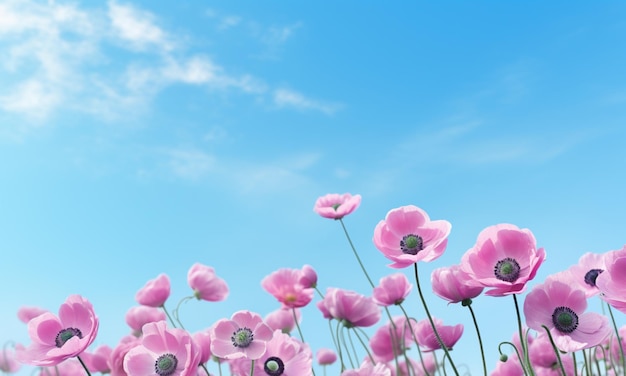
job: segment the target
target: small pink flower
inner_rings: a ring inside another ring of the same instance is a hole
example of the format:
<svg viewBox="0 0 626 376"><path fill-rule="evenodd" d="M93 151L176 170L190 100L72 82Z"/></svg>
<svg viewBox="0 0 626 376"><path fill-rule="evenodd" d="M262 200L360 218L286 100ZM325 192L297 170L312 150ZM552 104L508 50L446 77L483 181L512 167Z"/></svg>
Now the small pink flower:
<svg viewBox="0 0 626 376"><path fill-rule="evenodd" d="M357 194L353 196L348 193L343 194L328 194L317 199L314 207L314 211L323 217L333 219L340 219L356 210L359 206L361 202L361 196Z"/></svg>
<svg viewBox="0 0 626 376"><path fill-rule="evenodd" d="M90 371L90 372L94 373L98 372L103 373L110 373L110 367L108 363L108 359L110 358L112 352L112 348L107 345L101 345L96 348L93 352L86 351L79 355Z"/></svg>
<svg viewBox="0 0 626 376"><path fill-rule="evenodd" d="M393 317L393 325L389 322L382 326L381 325L370 339L369 343L376 360L382 362L389 362L404 353L410 347L413 342L413 336L407 321L404 316Z"/></svg>
<svg viewBox="0 0 626 376"><path fill-rule="evenodd" d="M539 333L529 345L529 356L532 367L537 375L561 375L560 367L558 365L558 360L548 336L545 331ZM573 358L568 354L561 354L560 357L567 375L575 375Z"/></svg>
<svg viewBox="0 0 626 376"><path fill-rule="evenodd" d="M412 284L408 280L406 276L402 273L395 273L381 278L378 286L373 289L373 298L375 303L381 306L386 306L397 305L403 302L404 300L409 294L412 288Z"/></svg>
<svg viewBox="0 0 626 376"><path fill-rule="evenodd" d="M368 327L374 325L380 320L381 314L380 308L374 303L373 299L352 291L335 288L328 288L325 296L323 300L317 303L318 307L326 317L326 312L331 317L344 322L344 325L351 327Z"/></svg>
<svg viewBox="0 0 626 376"><path fill-rule="evenodd" d="M90 302L81 296L77 295L70 295L60 307L58 317L48 311L35 317L28 322L28 330L32 343L27 349L19 344L16 348L16 356L19 362L37 366L54 366L65 360L79 355L94 341L98 331L99 321Z"/></svg>
<svg viewBox="0 0 626 376"><path fill-rule="evenodd" d="M468 283L474 286L480 286L491 288L485 294L491 296L502 296L522 293L525 289L526 283L534 278L539 267L545 259L545 252L543 248L537 249L534 235L527 229L519 229L516 225L506 224L501 224L488 227L479 234L476 244L463 255L461 265L463 271L469 275Z"/></svg>
<svg viewBox="0 0 626 376"><path fill-rule="evenodd" d="M318 277L316 272L313 267L307 264L302 267L301 272L301 277L299 282L303 287L308 288L315 288L317 285L317 281Z"/></svg>
<svg viewBox="0 0 626 376"><path fill-rule="evenodd" d="M38 316L43 313L48 312L47 310L38 307L30 306L24 306L18 309L17 315L19 320L26 324L33 318Z"/></svg>
<svg viewBox="0 0 626 376"><path fill-rule="evenodd" d="M451 224L444 220L431 221L427 213L418 207L411 205L397 208L389 211L385 219L375 227L373 240L375 245L385 256L394 262L388 266L395 268L403 268L421 261L428 262L435 260L443 254L447 245L447 238L451 229Z"/></svg>
<svg viewBox="0 0 626 376"><path fill-rule="evenodd" d="M602 294L599 296L613 307L626 314L626 272L626 245L620 250L608 252L605 259L606 270L597 276L596 284Z"/></svg>
<svg viewBox="0 0 626 376"><path fill-rule="evenodd" d="M596 281L599 275L606 269L605 260L606 255L590 253L586 253L580 257L578 264L574 265L567 269L567 271L571 276L572 281L581 289L585 292L586 296L589 297L599 294L600 291L596 285Z"/></svg>
<svg viewBox="0 0 626 376"><path fill-rule="evenodd" d="M431 284L434 293L443 299L451 303L456 303L464 301L474 298L481 294L484 288L481 286L471 286L468 281L469 279L468 275L463 271L460 265L455 265L448 267L442 267L434 270L431 275Z"/></svg>
<svg viewBox="0 0 626 376"><path fill-rule="evenodd" d="M170 295L170 282L169 277L165 274L161 274L154 279L148 281L136 294L135 299L139 304L152 307L162 307Z"/></svg>
<svg viewBox="0 0 626 376"><path fill-rule="evenodd" d="M21 366L19 362L15 359L15 355L13 350L5 347L0 353L0 371L7 373L14 373L18 372Z"/></svg>
<svg viewBox="0 0 626 376"><path fill-rule="evenodd" d="M321 348L317 350L316 356L318 364L323 365L329 365L333 364L337 360L337 356L335 352L331 349L325 348Z"/></svg>
<svg viewBox="0 0 626 376"><path fill-rule="evenodd" d="M314 292L313 289L304 286L300 284L302 276L302 270L283 268L272 273L264 278L261 283L262 287L273 296L287 308L298 308L306 306L312 300Z"/></svg>
<svg viewBox="0 0 626 376"><path fill-rule="evenodd" d="M124 369L124 359L127 353L133 348L141 345L141 340L133 335L127 335L122 338L119 342L117 346L113 349L108 360L108 365L112 376L129 376Z"/></svg>
<svg viewBox="0 0 626 376"><path fill-rule="evenodd" d="M201 355L199 363L204 365L211 357L212 353L211 355L210 344L211 346L210 330L204 330L197 332L192 335L193 340L195 341L201 351Z"/></svg>
<svg viewBox="0 0 626 376"><path fill-rule="evenodd" d="M611 333L607 317L593 312L585 312L587 305L587 300L584 292L557 278L548 277L543 284L535 286L525 299L524 306L524 313L527 325L538 332L545 332L543 325L549 329L557 347L562 351L572 352L593 347L602 343Z"/></svg>
<svg viewBox="0 0 626 376"><path fill-rule="evenodd" d="M303 343L297 339L279 331L275 331L272 338L267 343L266 351L263 356L255 362L255 375L295 375L308 376L312 375L312 353L308 345Z"/></svg>
<svg viewBox="0 0 626 376"><path fill-rule="evenodd" d="M129 350L124 359L124 370L129 375L158 376L196 376L198 367L200 363L201 352L189 333L181 329L168 329L165 321L146 323L142 330L143 334L140 345Z"/></svg>
<svg viewBox="0 0 626 376"><path fill-rule="evenodd" d="M361 364L359 369L347 370L342 372L340 376L392 376L392 372L390 368L384 363L380 363L372 364L370 360L368 359Z"/></svg>
<svg viewBox="0 0 626 376"><path fill-rule="evenodd" d="M190 269L187 276L189 286L194 290L194 295L199 301L200 299L212 302L216 302L225 300L229 293L229 290L226 282L217 276L213 268L196 262Z"/></svg>
<svg viewBox="0 0 626 376"><path fill-rule="evenodd" d="M414 332L418 343L424 351L433 351L442 348L436 337L429 319L424 319L413 325ZM443 343L450 351L463 334L463 325L459 324L452 326L443 325L443 323L440 319L433 317L433 321L440 337Z"/></svg>
<svg viewBox="0 0 626 376"><path fill-rule="evenodd" d="M160 309L155 307L140 305L129 308L125 316L125 320L127 324L132 330L134 335L139 336L141 335L141 331L143 327L146 323L152 322L165 321L166 319L166 314Z"/></svg>
<svg viewBox="0 0 626 376"><path fill-rule="evenodd" d="M293 309L284 308L280 308L272 312L265 317L264 322L273 330L279 330L285 333L290 333L296 325L294 318L294 314ZM295 308L295 312L296 318L300 321L301 314L299 309Z"/></svg>
<svg viewBox="0 0 626 376"><path fill-rule="evenodd" d="M266 344L272 337L273 333L272 329L263 322L262 318L258 314L245 310L234 313L230 320L226 319L219 320L211 329L211 351L215 356L226 359L233 359L244 357L253 360L259 359L264 353L266 349Z"/></svg>

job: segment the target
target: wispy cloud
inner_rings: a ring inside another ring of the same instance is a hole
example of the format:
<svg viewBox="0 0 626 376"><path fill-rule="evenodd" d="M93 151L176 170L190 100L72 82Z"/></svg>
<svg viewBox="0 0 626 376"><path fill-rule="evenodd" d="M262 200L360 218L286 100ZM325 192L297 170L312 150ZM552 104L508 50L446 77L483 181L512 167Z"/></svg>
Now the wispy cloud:
<svg viewBox="0 0 626 376"><path fill-rule="evenodd" d="M164 51L168 51L174 48L174 45L167 33L155 24L155 17L150 13L136 8L130 5L123 5L111 0L108 4L108 15L110 19L113 33L123 41L128 42L132 48L143 49L151 47L155 47Z"/></svg>
<svg viewBox="0 0 626 376"><path fill-rule="evenodd" d="M289 107L301 110L313 110L320 111L327 114L332 114L339 110L340 106L339 104L323 102L311 99L298 92L288 89L275 89L273 98L275 105L280 108Z"/></svg>

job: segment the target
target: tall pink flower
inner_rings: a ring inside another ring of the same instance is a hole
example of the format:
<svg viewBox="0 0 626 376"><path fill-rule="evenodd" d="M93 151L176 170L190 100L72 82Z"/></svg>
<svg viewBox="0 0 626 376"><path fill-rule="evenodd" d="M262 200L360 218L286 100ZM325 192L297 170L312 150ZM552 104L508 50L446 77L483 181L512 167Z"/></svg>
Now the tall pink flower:
<svg viewBox="0 0 626 376"><path fill-rule="evenodd" d="M481 286L473 286L469 284L469 277L462 269L460 265L455 265L448 267L442 267L434 270L431 275L431 284L434 293L443 299L451 303L457 303L474 298L481 294L484 288Z"/></svg>
<svg viewBox="0 0 626 376"><path fill-rule="evenodd" d="M570 267L566 270L571 276L572 281L581 289L585 292L586 296L589 297L599 294L600 291L596 285L596 281L599 275L606 269L605 260L606 255L590 253L586 253L581 256L577 264Z"/></svg>
<svg viewBox="0 0 626 376"><path fill-rule="evenodd" d="M620 250L607 252L605 261L606 269L603 273L599 274L596 280L596 284L602 294L599 296L613 307L626 314L626 273L623 272L626 270L626 245Z"/></svg>
<svg viewBox="0 0 626 376"><path fill-rule="evenodd" d="M414 332L418 343L425 351L433 351L442 348L436 337L429 320L425 319L413 325ZM464 327L460 324L449 326L443 325L443 322L439 319L433 317L433 321L443 343L448 349L452 349L452 348L460 338L462 336Z"/></svg>
<svg viewBox="0 0 626 376"><path fill-rule="evenodd" d="M274 330L279 330L287 334L291 332L296 325L296 322L294 318L294 309L295 309L295 316L299 323L301 315L300 309L295 308L293 309L281 308L269 313L264 320L267 325Z"/></svg>
<svg viewBox="0 0 626 376"><path fill-rule="evenodd" d="M351 327L368 327L374 325L380 320L381 314L380 308L374 303L373 299L352 291L335 288L328 288L325 296L323 300L317 303L318 309L321 310L325 317L331 317L344 322L345 325Z"/></svg>
<svg viewBox="0 0 626 376"><path fill-rule="evenodd" d="M146 323L142 330L143 334L140 345L129 350L124 359L124 370L129 375L156 376L197 376L201 355L201 351L188 332L177 328L168 329L165 321Z"/></svg>
<svg viewBox="0 0 626 376"><path fill-rule="evenodd" d="M265 352L266 348L266 343L273 337L273 332L271 328L264 323L260 315L246 310L234 313L230 320L226 319L219 320L211 329L211 350L214 356L226 359L234 359L244 357L253 360L259 359Z"/></svg>
<svg viewBox="0 0 626 376"><path fill-rule="evenodd" d="M386 306L401 304L409 294L412 288L412 284L408 280L406 276L402 273L395 273L381 278L378 285L373 290L373 298L375 303L381 306Z"/></svg>
<svg viewBox="0 0 626 376"><path fill-rule="evenodd" d="M225 300L229 293L229 290L226 281L217 276L213 268L196 262L190 269L187 276L188 283L194 292L194 296L199 300L204 300L212 302L216 302Z"/></svg>
<svg viewBox="0 0 626 376"><path fill-rule="evenodd" d="M169 277L165 274L161 274L154 279L148 281L136 294L135 299L139 304L154 307L162 307L167 299L169 298L170 292L170 282Z"/></svg>
<svg viewBox="0 0 626 376"><path fill-rule="evenodd" d="M443 254L447 245L447 239L451 229L451 225L448 221L442 220L431 221L427 213L416 206L411 205L397 208L389 211L385 219L375 227L373 240L375 245L385 256L394 262L388 266L395 268L403 268L421 261L428 262L435 260Z"/></svg>
<svg viewBox="0 0 626 376"><path fill-rule="evenodd" d="M32 343L27 349L19 344L16 348L16 356L19 362L37 366L54 366L65 360L79 355L94 341L98 331L99 321L90 302L81 296L77 295L70 295L60 307L58 317L48 311L35 317L28 322L28 330Z"/></svg>
<svg viewBox="0 0 626 376"><path fill-rule="evenodd" d="M393 318L393 325L389 322L379 327L370 339L369 344L376 360L382 362L388 362L401 355L410 347L413 342L413 336L405 316L398 316Z"/></svg>
<svg viewBox="0 0 626 376"><path fill-rule="evenodd" d="M593 347L602 343L611 333L607 317L593 312L585 312L587 305L587 300L584 292L557 278L548 277L543 284L535 286L525 299L524 306L524 313L527 325L538 332L545 332L542 326L546 326L550 331L557 347L562 351L572 352Z"/></svg>
<svg viewBox="0 0 626 376"><path fill-rule="evenodd" d="M166 320L166 315L163 310L155 307L140 305L129 308L125 316L125 320L127 324L132 330L134 335L139 336L141 335L141 331L143 327L146 323L162 321Z"/></svg>
<svg viewBox="0 0 626 376"><path fill-rule="evenodd" d="M485 294L492 296L502 296L521 293L525 290L526 283L534 278L539 267L545 259L545 252L543 248L537 249L534 235L527 229L519 229L516 225L506 224L499 224L485 228L479 235L476 244L463 255L461 264L463 271L469 275L468 284L490 288Z"/></svg>
<svg viewBox="0 0 626 376"><path fill-rule="evenodd" d="M356 210L360 204L361 200L361 196L357 194L353 196L349 193L343 194L328 194L317 199L314 207L314 211L323 217L333 219L340 219Z"/></svg>
<svg viewBox="0 0 626 376"><path fill-rule="evenodd" d="M301 270L295 269L282 268L272 273L264 278L261 283L262 287L273 296L287 308L298 308L306 306L313 299L314 289L303 286L300 282L303 274Z"/></svg>

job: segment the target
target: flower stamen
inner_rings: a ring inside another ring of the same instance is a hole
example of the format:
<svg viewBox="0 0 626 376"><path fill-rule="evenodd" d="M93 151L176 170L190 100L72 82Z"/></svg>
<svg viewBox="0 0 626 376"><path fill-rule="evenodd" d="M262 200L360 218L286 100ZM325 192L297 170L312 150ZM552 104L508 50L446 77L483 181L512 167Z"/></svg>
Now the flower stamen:
<svg viewBox="0 0 626 376"><path fill-rule="evenodd" d="M265 362L264 366L264 370L267 375L274 376L278 376L283 374L284 372L284 363L280 358L272 356L268 358Z"/></svg>
<svg viewBox="0 0 626 376"><path fill-rule="evenodd" d="M552 315L552 320L554 325L556 329L563 333L571 333L577 328L578 324L578 316L573 310L568 307L560 306L555 309Z"/></svg>
<svg viewBox="0 0 626 376"><path fill-rule="evenodd" d="M160 376L169 376L175 373L177 366L178 362L177 357L170 353L166 353L158 357L155 363L155 372Z"/></svg>
<svg viewBox="0 0 626 376"><path fill-rule="evenodd" d="M585 274L584 279L585 283L593 287L596 287L596 280L599 274L603 272L603 270L601 269L591 269Z"/></svg>
<svg viewBox="0 0 626 376"><path fill-rule="evenodd" d="M253 331L248 328L239 328L235 331L231 337L231 339L233 346L241 348L245 348L249 346L252 342L254 338Z"/></svg>
<svg viewBox="0 0 626 376"><path fill-rule="evenodd" d="M501 260L499 260L494 268L494 273L497 279L508 282L514 282L518 279L521 269L518 262L512 258L508 257Z"/></svg>
<svg viewBox="0 0 626 376"><path fill-rule="evenodd" d="M420 251L424 249L423 246L423 238L418 235L412 234L404 236L400 242L400 246L401 250L404 254L408 254L415 255Z"/></svg>
<svg viewBox="0 0 626 376"><path fill-rule="evenodd" d="M77 337L82 339L84 337L83 336L80 330L76 328L71 327L62 330L58 333L55 339L55 343L56 347L61 348L67 341L73 337L77 336Z"/></svg>

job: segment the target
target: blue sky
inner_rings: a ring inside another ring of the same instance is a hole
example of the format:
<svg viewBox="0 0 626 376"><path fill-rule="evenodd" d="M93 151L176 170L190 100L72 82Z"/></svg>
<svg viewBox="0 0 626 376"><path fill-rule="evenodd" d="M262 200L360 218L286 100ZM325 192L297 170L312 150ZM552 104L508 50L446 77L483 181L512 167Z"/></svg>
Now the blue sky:
<svg viewBox="0 0 626 376"><path fill-rule="evenodd" d="M128 330L123 318L140 286L163 272L172 278L171 308L190 292L185 273L196 261L213 267L232 289L228 300L218 303L189 301L181 310L181 318L190 330L200 330L238 310L249 309L265 315L279 306L260 286L261 279L278 268L311 265L319 272L319 288L341 287L371 294L338 224L317 216L311 209L317 197L332 192L362 194L362 207L344 220L368 269L375 280L394 271L371 241L375 225L394 207L411 204L424 208L433 219L447 219L453 224L448 249L440 259L419 268L433 314L450 324L463 323L467 330L457 348L472 349L476 342L469 315L461 306L447 305L431 294L428 285L431 269L457 263L485 226L505 222L531 229L548 256L533 284L575 263L583 253L616 250L624 246L626 105L626 5L622 2L410 2L392 5L379 2L150 2L8 1L0 4L0 247L3 255L1 339L29 343L26 328L14 315L21 305L34 305L55 311L69 294L82 294L93 303L102 323L96 344L114 345ZM490 370L496 366L498 341L509 340L516 328L512 299L478 297L474 307L485 336ZM333 347L320 314L313 305L303 310L303 331L312 348ZM452 355L478 375L481 370L478 356L462 349ZM425 318L415 293L405 305L416 318ZM600 310L599 300L593 299L589 307Z"/></svg>

